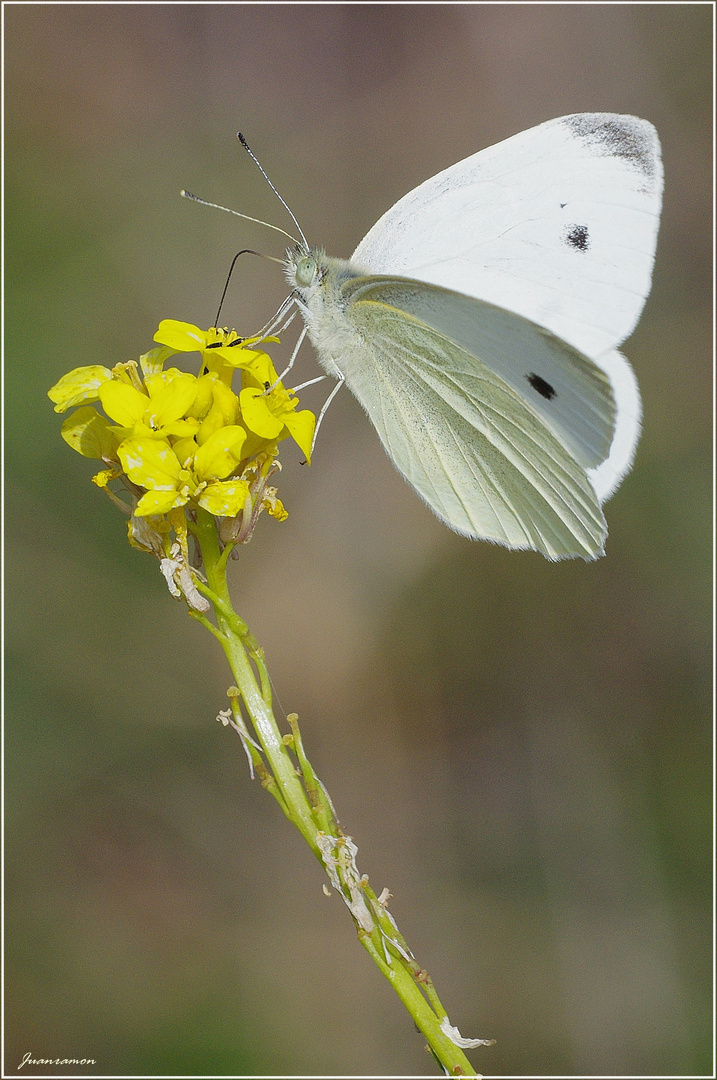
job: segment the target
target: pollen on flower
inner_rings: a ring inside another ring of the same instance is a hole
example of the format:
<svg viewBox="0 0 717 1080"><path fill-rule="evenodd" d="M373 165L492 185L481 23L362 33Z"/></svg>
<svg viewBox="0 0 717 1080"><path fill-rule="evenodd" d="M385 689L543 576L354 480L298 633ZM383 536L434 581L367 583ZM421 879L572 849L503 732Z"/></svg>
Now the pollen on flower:
<svg viewBox="0 0 717 1080"><path fill-rule="evenodd" d="M106 466L91 478L129 518L129 543L158 557L171 591L179 594L199 612L207 608L193 582L199 571L192 561L187 540L201 511L216 517L221 544L238 545L249 541L262 511L281 522L289 516L270 481L279 469L278 445L291 436L309 460L316 419L310 410L298 410L298 399L280 383L272 361L260 345L278 338L242 339L234 329L212 327L207 330L176 320L162 320L154 339L157 345L135 359L110 366L91 365L70 370L47 392L58 413L80 406L63 421L62 438L81 455L101 461ZM200 353L197 376L165 365L171 357L185 353ZM231 387L237 370L241 381L236 391Z"/></svg>

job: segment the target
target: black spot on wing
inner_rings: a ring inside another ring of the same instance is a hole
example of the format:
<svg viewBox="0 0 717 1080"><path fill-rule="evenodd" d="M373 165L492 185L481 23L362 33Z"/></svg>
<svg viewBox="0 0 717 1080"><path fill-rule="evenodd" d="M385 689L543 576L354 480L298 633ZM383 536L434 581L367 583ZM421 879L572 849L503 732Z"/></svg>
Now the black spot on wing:
<svg viewBox="0 0 717 1080"><path fill-rule="evenodd" d="M655 177L656 155L655 140L652 126L646 122L634 117L595 113L573 114L565 118L565 122L576 135L582 138L598 153L609 156L619 157L631 163L653 181Z"/></svg>
<svg viewBox="0 0 717 1080"><path fill-rule="evenodd" d="M542 396L548 400L552 400L556 395L556 391L552 385L535 373L531 372L526 377L533 388Z"/></svg>
<svg viewBox="0 0 717 1080"><path fill-rule="evenodd" d="M590 244L589 239L589 233L587 225L579 225L575 224L567 227L564 236L565 243L578 251L585 252L589 249Z"/></svg>

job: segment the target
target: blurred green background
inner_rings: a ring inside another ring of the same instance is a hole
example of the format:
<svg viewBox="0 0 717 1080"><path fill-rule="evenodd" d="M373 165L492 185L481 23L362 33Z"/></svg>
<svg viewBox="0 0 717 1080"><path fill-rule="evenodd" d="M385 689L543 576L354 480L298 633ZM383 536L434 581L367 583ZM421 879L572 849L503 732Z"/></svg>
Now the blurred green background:
<svg viewBox="0 0 717 1080"><path fill-rule="evenodd" d="M377 891L389 885L395 915L463 1034L498 1039L472 1058L485 1075L692 1075L710 1072L710 863L711 5L247 6L243 5L6 5L7 244L7 1074L24 1057L95 1057L87 1075L435 1074L422 1040L360 946L342 903L321 893L322 870L248 771L238 738L213 721L231 678L216 644L169 595L153 559L128 548L124 520L88 481L94 466L67 449L45 390L72 366L123 361L146 350L161 317L211 324L232 254L246 245L280 256L281 237L177 198L181 187L284 226L288 218L233 137L240 127L312 240L346 257L377 217L411 187L462 157L551 117L582 110L632 112L656 123L665 150L665 206L652 294L627 351L643 388L645 423L634 471L608 506L608 556L596 564L558 564L462 539L443 528L393 470L360 407L343 391L328 414L311 470L287 446L279 491L291 514L284 524L265 517L232 572L236 606L264 644L283 709L299 712L306 743ZM222 319L248 335L263 323L286 292L277 267L241 262ZM301 397L316 409L326 396L322 384ZM318 374L308 347L297 377Z"/></svg>

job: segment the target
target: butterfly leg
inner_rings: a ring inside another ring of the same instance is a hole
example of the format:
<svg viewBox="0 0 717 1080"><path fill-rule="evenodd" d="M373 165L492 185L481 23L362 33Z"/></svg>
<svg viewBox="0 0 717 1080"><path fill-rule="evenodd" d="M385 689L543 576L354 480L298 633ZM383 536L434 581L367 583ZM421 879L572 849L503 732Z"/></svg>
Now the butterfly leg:
<svg viewBox="0 0 717 1080"><path fill-rule="evenodd" d="M300 334L288 364L282 373L277 378L273 384L265 390L263 396L269 394L279 383L283 382L283 379L292 368L294 364L300 348L304 340L308 330L304 326ZM294 318L295 311L289 321Z"/></svg>
<svg viewBox="0 0 717 1080"><path fill-rule="evenodd" d="M317 383L324 380L327 376L323 375L307 381L292 388L290 392L295 393L309 386Z"/></svg>
<svg viewBox="0 0 717 1080"><path fill-rule="evenodd" d="M333 399L345 382L345 375L336 367L338 381L336 385L332 390L325 402L319 414L313 436L311 448L311 455L313 452L319 429L325 414Z"/></svg>
<svg viewBox="0 0 717 1080"><path fill-rule="evenodd" d="M284 332L291 324L296 316L298 310L294 309L288 319L276 330L276 334L280 334ZM276 324L275 323L273 328L272 326L272 333Z"/></svg>
<svg viewBox="0 0 717 1080"><path fill-rule="evenodd" d="M258 333L255 344L261 344L268 336L272 334L286 313L287 309L294 304L294 297L290 294L282 303L275 313L271 318ZM279 329L277 333L282 333L291 323L296 315L296 307L292 313L286 321Z"/></svg>

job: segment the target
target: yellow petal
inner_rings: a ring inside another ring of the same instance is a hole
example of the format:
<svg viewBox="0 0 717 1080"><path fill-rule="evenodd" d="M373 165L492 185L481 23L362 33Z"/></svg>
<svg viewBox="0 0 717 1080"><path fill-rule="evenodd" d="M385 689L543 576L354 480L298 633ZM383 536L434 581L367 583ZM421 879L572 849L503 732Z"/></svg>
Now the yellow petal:
<svg viewBox="0 0 717 1080"><path fill-rule="evenodd" d="M242 417L242 420L249 429L264 438L271 440L277 437L284 427L284 422L276 417L270 409L267 397L264 397L261 389L246 386L239 394Z"/></svg>
<svg viewBox="0 0 717 1080"><path fill-rule="evenodd" d="M118 444L118 440L105 417L101 416L93 406L84 406L66 418L61 429L61 436L71 447L84 456L100 459L107 458L116 458Z"/></svg>
<svg viewBox="0 0 717 1080"><path fill-rule="evenodd" d="M210 437L213 434L224 426L224 422L220 410L212 406L202 423L197 434L197 443L202 446Z"/></svg>
<svg viewBox="0 0 717 1080"><path fill-rule="evenodd" d="M270 358L265 352L252 353L252 358L249 364L242 365L242 386L255 384L265 390L267 386L271 386L277 381L278 375Z"/></svg>
<svg viewBox="0 0 717 1080"><path fill-rule="evenodd" d="M309 465L313 438L316 422L316 417L309 409L298 412L287 413L284 418L285 424L292 436L303 452Z"/></svg>
<svg viewBox="0 0 717 1080"><path fill-rule="evenodd" d="M177 352L203 350L206 346L207 334L195 325L174 320L162 320L159 325L158 331L154 336L154 340L163 345L168 346Z"/></svg>
<svg viewBox="0 0 717 1080"><path fill-rule="evenodd" d="M235 368L245 366L256 354L256 350L245 350L239 344L235 347L231 347L227 345L223 345L207 351L204 361L210 368L215 370L219 365L227 365Z"/></svg>
<svg viewBox="0 0 717 1080"><path fill-rule="evenodd" d="M213 404L221 413L225 424L233 426L236 422L237 413L239 408L239 400L236 394L225 384L222 381L214 379L212 386Z"/></svg>
<svg viewBox="0 0 717 1080"><path fill-rule="evenodd" d="M124 441L117 450L125 472L131 481L143 487L168 491L174 489L178 486L180 471L180 464L174 452L167 442L155 438L131 438Z"/></svg>
<svg viewBox="0 0 717 1080"><path fill-rule="evenodd" d="M197 441L201 445L217 430L225 426L232 426L236 424L236 420L239 409L239 400L236 394L218 378L214 377L212 381L212 387L213 403L211 408L203 421L197 435Z"/></svg>
<svg viewBox="0 0 717 1080"><path fill-rule="evenodd" d="M146 376L156 373L161 372L165 361L173 354L174 350L165 346L159 346L138 357L143 374Z"/></svg>
<svg viewBox="0 0 717 1080"><path fill-rule="evenodd" d="M262 503L263 506L267 511L269 515L280 521L286 520L289 516L281 501L276 495L276 488L267 488Z"/></svg>
<svg viewBox="0 0 717 1080"><path fill-rule="evenodd" d="M249 431L248 436L242 448L242 455L243 459L250 459L260 453L264 453L275 449L278 443L282 441L289 435L288 429L283 428L279 436L272 440L267 440Z"/></svg>
<svg viewBox="0 0 717 1080"><path fill-rule="evenodd" d="M187 437L178 440L172 444L172 448L182 468L187 468L191 463L197 450L197 443L195 439Z"/></svg>
<svg viewBox="0 0 717 1080"><path fill-rule="evenodd" d="M249 488L245 481L238 480L215 482L209 484L202 494L199 500L199 505L215 516L228 517L234 517L242 511L249 496Z"/></svg>
<svg viewBox="0 0 717 1080"><path fill-rule="evenodd" d="M162 435L166 437L171 436L182 438L190 438L195 436L199 428L199 421L192 419L182 419L173 423L162 426Z"/></svg>
<svg viewBox="0 0 717 1080"><path fill-rule="evenodd" d="M110 480L117 478L120 475L116 469L106 469L100 471L91 478L92 482L102 489L106 488Z"/></svg>
<svg viewBox="0 0 717 1080"><path fill-rule="evenodd" d="M121 426L129 427L142 420L149 403L149 398L134 387L116 380L103 384L99 389L99 397L103 407L108 416Z"/></svg>
<svg viewBox="0 0 717 1080"><path fill-rule="evenodd" d="M163 374L151 376L148 385L150 392L150 400L147 421L155 428L160 428L179 420L192 405L197 391L197 378L189 373L178 373L177 375L167 377Z"/></svg>
<svg viewBox="0 0 717 1080"><path fill-rule="evenodd" d="M197 391L194 402L187 411L187 416L196 418L200 420L206 416L213 404L213 400L212 387L218 377L213 373L200 376L197 381Z"/></svg>
<svg viewBox="0 0 717 1080"><path fill-rule="evenodd" d="M244 339L244 346L247 348L258 342L264 343L265 342L275 343L280 344L280 337L276 336L255 336Z"/></svg>
<svg viewBox="0 0 717 1080"><path fill-rule="evenodd" d="M202 480L219 479L225 478L236 468L242 457L242 447L247 435L243 428L237 425L223 427L212 434L202 446L197 450L194 461L194 471L196 476Z"/></svg>
<svg viewBox="0 0 717 1080"><path fill-rule="evenodd" d="M134 516L141 517L167 513L172 509L182 505L187 502L187 496L180 495L176 491L153 490L146 492L139 501L134 511Z"/></svg>
<svg viewBox="0 0 717 1080"><path fill-rule="evenodd" d="M55 405L55 411L61 413L79 403L99 400L98 390L102 384L112 379L112 372L108 368L98 365L75 368L63 376L48 392L48 396Z"/></svg>
<svg viewBox="0 0 717 1080"><path fill-rule="evenodd" d="M255 370L259 373L274 371L270 357L263 351L249 349L238 346L224 346L213 350L205 357L205 361L219 359L225 364L234 368L247 368L251 370Z"/></svg>

